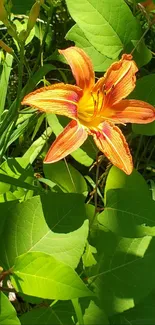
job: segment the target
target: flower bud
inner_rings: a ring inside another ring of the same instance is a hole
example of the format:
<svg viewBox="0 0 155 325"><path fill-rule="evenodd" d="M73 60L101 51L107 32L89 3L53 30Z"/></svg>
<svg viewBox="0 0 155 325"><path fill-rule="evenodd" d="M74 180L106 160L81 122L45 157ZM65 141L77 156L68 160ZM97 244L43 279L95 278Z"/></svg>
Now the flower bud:
<svg viewBox="0 0 155 325"><path fill-rule="evenodd" d="M0 0L0 19L4 24L4 25L8 26L9 24L7 12L4 6L4 0Z"/></svg>
<svg viewBox="0 0 155 325"><path fill-rule="evenodd" d="M11 54L13 54L13 50L9 47L1 40L0 41L0 47L7 52Z"/></svg>
<svg viewBox="0 0 155 325"><path fill-rule="evenodd" d="M40 5L41 7L40 1L37 1L32 7L30 12L28 21L27 26L27 31L30 32L33 28L39 15L40 9Z"/></svg>

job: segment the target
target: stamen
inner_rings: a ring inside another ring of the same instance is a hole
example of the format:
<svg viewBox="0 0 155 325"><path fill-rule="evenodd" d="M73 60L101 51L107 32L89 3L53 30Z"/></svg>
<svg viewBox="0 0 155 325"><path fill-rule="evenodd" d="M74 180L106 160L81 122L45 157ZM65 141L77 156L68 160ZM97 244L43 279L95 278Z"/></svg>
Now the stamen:
<svg viewBox="0 0 155 325"><path fill-rule="evenodd" d="M94 111L91 119L94 119L92 118L96 117L98 110L98 104L99 98L99 94L97 91L97 100L95 99L93 94L91 91L91 95L93 99L94 105Z"/></svg>

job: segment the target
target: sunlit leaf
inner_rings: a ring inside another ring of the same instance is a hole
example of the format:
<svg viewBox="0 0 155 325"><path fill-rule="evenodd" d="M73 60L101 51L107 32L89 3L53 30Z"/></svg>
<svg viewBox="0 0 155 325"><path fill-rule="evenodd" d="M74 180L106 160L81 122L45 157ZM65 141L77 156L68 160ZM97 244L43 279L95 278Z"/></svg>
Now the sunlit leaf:
<svg viewBox="0 0 155 325"><path fill-rule="evenodd" d="M121 51L123 50L124 46L131 42L131 40L136 40L140 38L141 33L140 26L131 12L125 1L121 0L101 0L98 2L95 0L80 0L74 1L70 0L66 0L67 5L71 15L75 21L84 33L89 42L101 53L106 56L110 58L117 58Z"/></svg>
<svg viewBox="0 0 155 325"><path fill-rule="evenodd" d="M67 192L76 193L86 194L87 192L87 186L86 182L84 178L74 167L69 164L64 162L65 161L59 161L59 162L52 164L44 164L44 169L45 177L49 179L60 187L63 192Z"/></svg>
<svg viewBox="0 0 155 325"><path fill-rule="evenodd" d="M28 200L25 202L12 205L6 209L6 205L2 207L4 211L5 220L2 220L4 229L0 241L0 248L1 246L0 257L1 263L6 268L13 266L16 257L24 253L31 251L40 251L56 257L58 259L75 268L79 262L85 246L88 234L88 221L84 221L86 217L84 204L82 196L77 194L66 194L48 193L48 195L44 195L40 198L39 196ZM57 231L62 233L56 233Z"/></svg>
<svg viewBox="0 0 155 325"><path fill-rule="evenodd" d="M91 291L86 287L80 278L74 270L69 266L59 261L53 257L44 253L35 252L31 252L20 256L16 259L15 265L13 269L12 282L17 291L22 292L26 294L35 296L40 297L46 299L57 299L64 300L73 299L79 297L83 297L91 295Z"/></svg>
<svg viewBox="0 0 155 325"><path fill-rule="evenodd" d="M141 175L135 170L130 176L125 175L122 171L113 166L110 171L106 182L105 191L105 196L106 202L104 211L98 215L98 219L99 223L103 226L106 231L112 231L123 237L139 237L149 235L155 236L155 214L154 216L155 203L151 197L151 192L149 189L147 184Z"/></svg>
<svg viewBox="0 0 155 325"><path fill-rule="evenodd" d="M94 70L100 72L106 71L107 68L111 65L114 60L110 59L96 50L93 46L88 40L83 32L78 26L76 23L69 31L66 36L66 39L69 40L74 41L76 46L81 48L88 54L92 61L93 62Z"/></svg>
<svg viewBox="0 0 155 325"><path fill-rule="evenodd" d="M0 325L20 325L20 322L18 318L15 310L13 306L6 295L2 292L0 290Z"/></svg>

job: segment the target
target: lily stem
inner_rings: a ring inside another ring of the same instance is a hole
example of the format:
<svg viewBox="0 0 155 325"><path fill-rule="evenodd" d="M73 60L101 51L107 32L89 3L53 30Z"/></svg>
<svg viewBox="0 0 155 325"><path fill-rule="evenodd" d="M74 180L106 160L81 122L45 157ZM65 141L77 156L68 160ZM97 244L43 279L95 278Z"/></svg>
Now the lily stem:
<svg viewBox="0 0 155 325"><path fill-rule="evenodd" d="M95 183L96 185L94 191L94 198L95 208L94 215L91 221L90 226L92 227L93 224L95 220L98 209L98 195L97 191L98 187L99 174L100 166L103 160L103 155L100 159L100 161L98 156L97 155L96 164L97 162L96 175L96 179Z"/></svg>

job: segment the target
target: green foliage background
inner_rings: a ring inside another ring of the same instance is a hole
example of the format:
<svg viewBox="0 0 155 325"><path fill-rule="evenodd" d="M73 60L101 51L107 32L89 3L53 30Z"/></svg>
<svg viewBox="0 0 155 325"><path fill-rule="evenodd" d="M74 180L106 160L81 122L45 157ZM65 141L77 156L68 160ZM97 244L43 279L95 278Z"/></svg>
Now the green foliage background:
<svg viewBox="0 0 155 325"><path fill-rule="evenodd" d="M92 60L97 78L101 76L111 64L120 58L122 53L132 53L139 68L136 87L130 97L143 100L155 105L154 42L155 38L154 13L148 12L134 0L71 0L61 1L47 0L41 3L40 13L30 33L26 34L30 11L35 1L6 0L4 3L10 23L10 30L2 20L0 27L1 39L13 50L6 52L2 46L0 53L0 229L0 324L6 325L51 324L86 324L112 324L155 324L154 304L155 300L155 160L155 122L145 125L130 125L123 129L132 151L135 169L129 177L120 170L109 164L104 157L100 163L98 151L91 139L63 161L48 165L43 165L43 159L51 143L67 123L67 118L46 114L39 114L33 109L21 107L20 102L26 94L42 86L57 82L74 83L69 67L58 53L58 48L65 48L73 44L85 50Z"/></svg>

